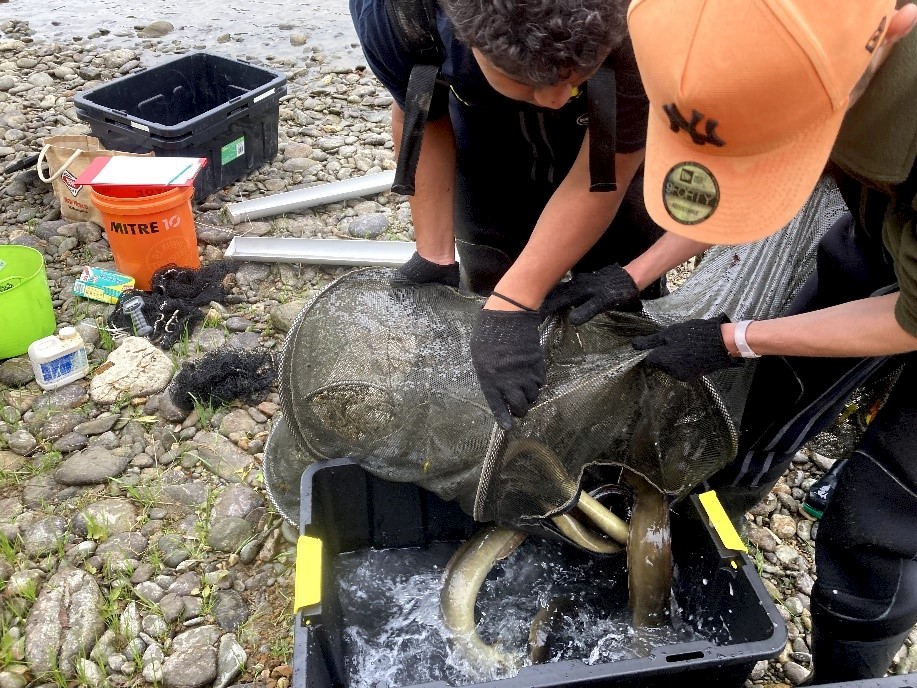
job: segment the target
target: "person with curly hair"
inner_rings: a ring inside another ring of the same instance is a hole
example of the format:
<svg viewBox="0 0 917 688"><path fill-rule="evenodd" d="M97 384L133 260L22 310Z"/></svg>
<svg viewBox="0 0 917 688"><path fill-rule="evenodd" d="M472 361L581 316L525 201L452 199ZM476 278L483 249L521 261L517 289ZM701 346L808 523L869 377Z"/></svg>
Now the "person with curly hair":
<svg viewBox="0 0 917 688"><path fill-rule="evenodd" d="M511 422L501 391L520 382L503 378L504 361L542 359L537 311L545 296L570 269L576 274L610 271L632 286L633 304L638 304L638 290L620 267L653 243L662 233L646 212L642 198L641 169L646 132L647 103L626 29L624 0L445 0L431 5L442 58L423 133L413 193L409 197L416 238L416 252L399 272L414 283L438 282L488 296L476 329L472 353L485 396L503 425ZM411 71L418 61L401 37L395 19L401 0L350 0L350 11L369 67L392 95L392 128L397 148L401 148ZM653 298L664 292L664 278L644 289L643 298ZM522 383L536 389L544 380L533 378ZM532 369L508 366L529 376ZM517 412L526 400L512 399Z"/></svg>

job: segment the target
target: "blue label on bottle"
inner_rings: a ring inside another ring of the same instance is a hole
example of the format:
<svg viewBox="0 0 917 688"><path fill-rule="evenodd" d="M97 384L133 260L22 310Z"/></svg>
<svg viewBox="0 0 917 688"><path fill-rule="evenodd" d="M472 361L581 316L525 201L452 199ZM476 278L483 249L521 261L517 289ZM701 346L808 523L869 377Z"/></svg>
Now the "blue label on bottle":
<svg viewBox="0 0 917 688"><path fill-rule="evenodd" d="M47 383L60 379L85 366L87 362L86 350L81 348L51 361L39 364L39 366L43 380Z"/></svg>

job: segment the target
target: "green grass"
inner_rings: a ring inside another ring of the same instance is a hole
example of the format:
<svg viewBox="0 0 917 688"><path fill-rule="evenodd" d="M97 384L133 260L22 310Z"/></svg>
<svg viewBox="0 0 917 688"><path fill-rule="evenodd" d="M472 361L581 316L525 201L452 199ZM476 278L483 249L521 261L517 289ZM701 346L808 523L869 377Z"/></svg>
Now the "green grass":
<svg viewBox="0 0 917 688"><path fill-rule="evenodd" d="M218 314L215 316L211 315L211 311L208 312L203 321L202 327L207 328L219 329L224 328L224 322L222 317Z"/></svg>
<svg viewBox="0 0 917 688"><path fill-rule="evenodd" d="M152 566L154 574L162 570L163 566L160 553L157 547L151 547L148 551L147 557L148 563Z"/></svg>
<svg viewBox="0 0 917 688"><path fill-rule="evenodd" d="M20 654L22 650L22 643L11 636L10 629L4 615L0 613L0 670L25 666L25 662L17 658ZM17 642L20 646L17 648Z"/></svg>
<svg viewBox="0 0 917 688"><path fill-rule="evenodd" d="M132 485L119 478L111 478L110 481L114 483L124 490L129 498L140 505L147 511L157 502L161 493L161 488L145 485Z"/></svg>
<svg viewBox="0 0 917 688"><path fill-rule="evenodd" d="M183 330L183 331L177 342L172 346L173 350L180 358L188 358L191 348L190 343L190 334L186 323Z"/></svg>
<svg viewBox="0 0 917 688"><path fill-rule="evenodd" d="M217 404L211 399L205 402L194 394L190 394L194 409L198 417L198 423L202 429L209 427L211 421L218 411L223 409L223 404Z"/></svg>
<svg viewBox="0 0 917 688"><path fill-rule="evenodd" d="M113 351L116 347L115 342L110 331L104 327L99 327L99 332L100 338L99 347L109 352Z"/></svg>
<svg viewBox="0 0 917 688"><path fill-rule="evenodd" d="M59 451L51 450L35 456L31 460L21 467L15 470L0 470L0 488L20 485L31 478L41 475L55 468L61 461L62 455Z"/></svg>
<svg viewBox="0 0 917 688"><path fill-rule="evenodd" d="M4 533L0 532L0 556L11 565L15 565L17 558L17 548L14 542L11 542Z"/></svg>
<svg viewBox="0 0 917 688"><path fill-rule="evenodd" d="M204 559L210 551L210 547L207 544L210 528L209 517L212 511L213 505L217 496L215 490L209 490L205 503L197 507L196 512L197 518L194 524L194 535L190 538L194 545L188 548L192 557L196 559Z"/></svg>
<svg viewBox="0 0 917 688"><path fill-rule="evenodd" d="M38 594L38 582L35 578L30 578L22 585L18 593L18 596L30 602L34 602L37 598Z"/></svg>
<svg viewBox="0 0 917 688"><path fill-rule="evenodd" d="M752 544L750 544L749 547L753 553L754 557L753 557L756 569L759 576L763 575L765 559L763 550Z"/></svg>
<svg viewBox="0 0 917 688"><path fill-rule="evenodd" d="M91 516L84 514L84 517L86 522L87 538L101 543L107 540L111 534L106 523L97 520Z"/></svg>
<svg viewBox="0 0 917 688"><path fill-rule="evenodd" d="M122 599L124 592L123 586L111 586L108 595L105 596L103 603L100 609L100 615L105 623L106 627L117 631L120 627L120 616L124 606Z"/></svg>
<svg viewBox="0 0 917 688"><path fill-rule="evenodd" d="M269 646L269 654L272 658L283 661L290 661L293 651L293 631L291 624L289 633L278 636L272 639Z"/></svg>
<svg viewBox="0 0 917 688"><path fill-rule="evenodd" d="M91 677L87 674L84 668L85 665L81 662L77 661L75 664L75 668L74 673L79 685L90 685L90 678L96 678L95 676ZM108 675L105 668L101 663L95 661L90 662L95 665L99 669L102 676L104 677ZM83 656L77 659L85 659Z"/></svg>

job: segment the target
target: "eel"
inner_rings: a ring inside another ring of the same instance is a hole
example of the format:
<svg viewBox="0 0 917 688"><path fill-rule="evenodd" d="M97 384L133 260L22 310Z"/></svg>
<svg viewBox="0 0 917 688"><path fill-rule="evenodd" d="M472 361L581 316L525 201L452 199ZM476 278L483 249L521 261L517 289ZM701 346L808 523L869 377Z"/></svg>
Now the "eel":
<svg viewBox="0 0 917 688"><path fill-rule="evenodd" d="M501 650L498 645L487 644L476 632L475 605L482 584L497 561L510 555L525 540L526 534L513 529L495 526L490 526L480 530L458 549L447 564L440 599L441 612L444 624L452 634L452 640L466 660L478 671L492 675L519 667L521 658Z"/></svg>
<svg viewBox="0 0 917 688"><path fill-rule="evenodd" d="M556 454L543 443L531 438L520 438L512 441L504 452L504 464L514 460L521 454L526 454L532 469L537 475L544 476L556 475L562 477L565 482L570 480L567 470ZM628 524L613 513L585 491L580 491L574 507L602 532L620 545L624 545L628 539ZM601 537L590 533L583 527L577 527L564 519L559 522L556 515L552 519L560 531L574 542L585 549L596 552L617 551L617 549L596 549L594 545Z"/></svg>
<svg viewBox="0 0 917 688"><path fill-rule="evenodd" d="M549 659L549 638L556 631L557 627L563 620L564 616L574 611L578 603L572 596L559 596L551 599L546 606L540 608L531 622L528 640L528 647L527 654L532 664L543 664Z"/></svg>
<svg viewBox="0 0 917 688"><path fill-rule="evenodd" d="M658 627L668 623L673 565L668 498L644 477L627 468L622 476L625 483L633 490L634 498L627 549L629 607L633 613L633 627Z"/></svg>
<svg viewBox="0 0 917 688"><path fill-rule="evenodd" d="M560 514L550 518L559 532L572 541L586 550L602 554L608 554L618 552L622 549L622 545L595 534L581 524L569 514Z"/></svg>

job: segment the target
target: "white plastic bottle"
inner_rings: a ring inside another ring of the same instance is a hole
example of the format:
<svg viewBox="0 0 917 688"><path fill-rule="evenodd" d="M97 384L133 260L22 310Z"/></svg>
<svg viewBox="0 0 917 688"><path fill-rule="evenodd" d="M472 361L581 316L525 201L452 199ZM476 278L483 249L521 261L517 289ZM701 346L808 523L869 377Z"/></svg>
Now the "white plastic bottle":
<svg viewBox="0 0 917 688"><path fill-rule="evenodd" d="M42 389L51 390L61 387L85 376L89 370L87 351L83 339L73 327L63 327L57 335L51 335L33 342L27 350L37 382Z"/></svg>

